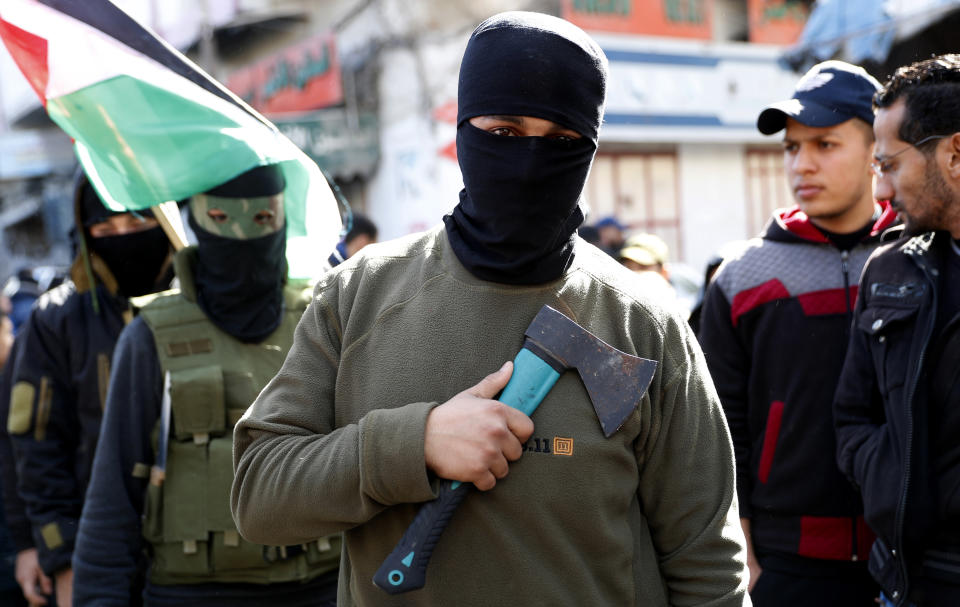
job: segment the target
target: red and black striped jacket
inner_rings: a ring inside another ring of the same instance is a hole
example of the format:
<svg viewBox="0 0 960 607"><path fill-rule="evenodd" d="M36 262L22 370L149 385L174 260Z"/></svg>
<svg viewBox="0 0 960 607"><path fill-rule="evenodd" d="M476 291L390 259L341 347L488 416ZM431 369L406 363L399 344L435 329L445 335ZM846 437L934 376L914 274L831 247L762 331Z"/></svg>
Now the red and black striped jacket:
<svg viewBox="0 0 960 607"><path fill-rule="evenodd" d="M727 257L707 291L699 338L730 426L737 462L738 497L742 516L750 518L753 543L757 550L774 551L812 558L836 560L866 560L873 538L863 519L861 498L837 467L832 402L845 356L860 274L869 255L879 245L881 232L897 220L888 203L881 203L882 213L867 236L849 251L841 251L796 207L776 213L760 237L749 240L737 254Z"/></svg>

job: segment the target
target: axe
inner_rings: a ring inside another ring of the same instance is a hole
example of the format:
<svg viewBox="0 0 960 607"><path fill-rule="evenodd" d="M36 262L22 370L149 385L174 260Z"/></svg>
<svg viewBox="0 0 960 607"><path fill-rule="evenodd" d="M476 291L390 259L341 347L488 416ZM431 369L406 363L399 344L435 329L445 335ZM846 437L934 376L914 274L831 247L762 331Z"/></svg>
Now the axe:
<svg viewBox="0 0 960 607"><path fill-rule="evenodd" d="M498 400L530 416L567 369L576 369L590 397L604 434L608 438L618 430L634 410L651 382L657 366L655 361L636 357L613 348L555 309L545 304L526 330L524 345L515 358L513 374ZM390 594L399 594L423 587L428 563L434 548L454 511L467 493L469 486L457 481L442 480L437 498L423 505L400 541L375 574L373 580L375 584Z"/></svg>

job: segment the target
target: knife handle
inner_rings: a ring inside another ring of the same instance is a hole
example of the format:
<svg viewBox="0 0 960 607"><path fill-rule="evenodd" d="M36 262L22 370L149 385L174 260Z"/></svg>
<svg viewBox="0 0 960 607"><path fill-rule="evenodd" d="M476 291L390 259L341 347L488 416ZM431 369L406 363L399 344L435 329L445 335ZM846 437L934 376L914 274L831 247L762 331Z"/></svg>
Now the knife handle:
<svg viewBox="0 0 960 607"><path fill-rule="evenodd" d="M467 493L470 485L458 481L442 480L438 497L431 501L424 503L398 544L382 564L372 579L376 585L390 594L398 594L421 588L425 582L426 569L435 546L452 515ZM510 380L498 400L530 416L562 374L558 369L528 349L529 343L514 358L514 369Z"/></svg>

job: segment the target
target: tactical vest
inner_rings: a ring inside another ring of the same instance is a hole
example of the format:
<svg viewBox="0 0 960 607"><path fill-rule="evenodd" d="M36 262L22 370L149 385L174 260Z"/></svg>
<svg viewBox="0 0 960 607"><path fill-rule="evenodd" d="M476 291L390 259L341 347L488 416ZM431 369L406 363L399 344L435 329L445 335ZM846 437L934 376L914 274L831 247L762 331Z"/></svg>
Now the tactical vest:
<svg viewBox="0 0 960 607"><path fill-rule="evenodd" d="M232 443L234 425L280 367L293 341L293 332L309 300L309 292L291 288L285 290L285 313L280 327L260 344L242 343L213 325L194 301L192 284L182 292L165 292L144 307L140 313L153 334L162 371L170 373L171 418L165 478L161 484L149 483L144 516L143 535L152 547L151 583L162 585L202 583L273 583L308 580L339 567L341 538L334 536L299 546L268 547L247 542L238 533L230 512L230 495L233 478ZM154 433L155 457L160 423Z"/></svg>

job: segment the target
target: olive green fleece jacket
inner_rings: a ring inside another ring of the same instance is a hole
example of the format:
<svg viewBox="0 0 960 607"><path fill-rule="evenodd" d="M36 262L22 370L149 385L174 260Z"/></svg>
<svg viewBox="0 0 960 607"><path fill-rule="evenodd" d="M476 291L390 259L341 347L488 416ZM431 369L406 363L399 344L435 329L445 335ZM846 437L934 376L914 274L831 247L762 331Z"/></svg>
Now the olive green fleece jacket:
<svg viewBox="0 0 960 607"><path fill-rule="evenodd" d="M571 268L555 282L525 288L476 280L457 260L441 227L426 233L370 247L324 277L296 331L294 343L280 372L266 387L235 429L232 511L241 533L253 542L294 545L343 530L344 536L338 605L561 605L580 606L749 605L744 543L735 498L734 460L728 429L699 347L682 319L645 298L634 275L580 239ZM424 438L426 419L432 408L479 381L518 353L526 328L544 303L553 306L617 349L659 362L657 372L634 414L617 433L605 439L586 390L575 372L566 372L531 417L536 427L521 459L511 464L510 474L489 491L467 495L434 550L423 590L390 597L372 583L372 576L414 517L420 503L434 498L438 480L425 467Z"/></svg>

